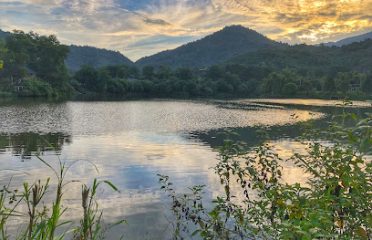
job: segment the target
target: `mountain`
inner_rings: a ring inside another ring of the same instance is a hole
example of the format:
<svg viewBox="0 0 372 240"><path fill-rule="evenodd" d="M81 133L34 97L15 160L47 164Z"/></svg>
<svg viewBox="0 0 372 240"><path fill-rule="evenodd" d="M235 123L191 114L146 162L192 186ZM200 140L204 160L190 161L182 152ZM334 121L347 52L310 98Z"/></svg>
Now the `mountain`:
<svg viewBox="0 0 372 240"><path fill-rule="evenodd" d="M71 45L69 48L69 54L65 62L66 62L67 68L71 71L75 71L79 70L81 66L85 65L89 65L95 68L110 65L133 65L133 62L119 52L115 51L86 46L79 46Z"/></svg>
<svg viewBox="0 0 372 240"><path fill-rule="evenodd" d="M87 46L82 46L71 45L69 48L69 53L67 58L65 61L67 68L72 72L79 70L81 66L86 65L90 65L94 67L100 67L110 65L133 65L133 62L119 52ZM0 30L0 39L3 39L10 35L11 33Z"/></svg>
<svg viewBox="0 0 372 240"><path fill-rule="evenodd" d="M273 47L281 44L269 39L253 30L245 28L242 26L236 25L227 27L219 31L200 40L186 44L173 50L167 50L151 56L142 58L135 63L141 66L150 65L158 66L161 65L167 65L171 67L205 67L224 62L229 59L238 55L259 50L260 49Z"/></svg>
<svg viewBox="0 0 372 240"><path fill-rule="evenodd" d="M356 42L361 42L368 39L372 39L372 32L369 32L364 34L356 36L343 39L336 42L331 42L323 44L326 46L335 46L339 47L343 46Z"/></svg>
<svg viewBox="0 0 372 240"><path fill-rule="evenodd" d="M324 46L294 45L295 46L286 45L260 50L246 54L241 55L229 60L224 64L238 64L246 66L258 67L262 67L279 70L285 68L293 68L303 72L322 73L331 73L347 71L372 72L372 39L368 39L361 42L357 42L337 48Z"/></svg>

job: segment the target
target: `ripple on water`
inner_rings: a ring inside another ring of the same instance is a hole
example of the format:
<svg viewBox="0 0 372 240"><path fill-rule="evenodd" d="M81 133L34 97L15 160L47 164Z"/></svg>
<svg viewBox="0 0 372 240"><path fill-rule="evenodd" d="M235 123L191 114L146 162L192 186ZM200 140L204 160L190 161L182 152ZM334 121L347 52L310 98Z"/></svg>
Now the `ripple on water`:
<svg viewBox="0 0 372 240"><path fill-rule="evenodd" d="M243 127L261 125L285 125L322 117L321 113L303 110L259 108L253 110L220 108L216 105L187 101L129 101L125 102L70 102L58 104L37 104L24 106L20 105L0 107L0 132L7 133L37 132L42 133L61 132L73 135L90 135L119 134L130 131L168 132L170 133L181 132L204 131L214 129Z"/></svg>

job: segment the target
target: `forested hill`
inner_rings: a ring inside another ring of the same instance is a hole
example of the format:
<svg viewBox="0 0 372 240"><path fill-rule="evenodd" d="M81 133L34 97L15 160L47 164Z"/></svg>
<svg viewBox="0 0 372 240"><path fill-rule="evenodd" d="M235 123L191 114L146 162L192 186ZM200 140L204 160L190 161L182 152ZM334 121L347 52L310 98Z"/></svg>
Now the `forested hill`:
<svg viewBox="0 0 372 240"><path fill-rule="evenodd" d="M267 49L263 49L236 57L226 62L228 64L239 64L247 66L263 67L277 70L287 68L297 69L299 71L317 73L322 73L326 74L345 71L371 72L372 68L372 39L369 39L362 42L357 42L341 47L312 46L306 45L284 46L286 45Z"/></svg>
<svg viewBox="0 0 372 240"><path fill-rule="evenodd" d="M110 65L131 65L134 63L119 52L110 50L102 49L97 48L88 46L82 46L70 45L69 50L68 56L65 62L67 67L69 71L74 72L80 69L84 65L89 65L93 67L97 68ZM0 30L0 39L3 39L10 35L10 33Z"/></svg>
<svg viewBox="0 0 372 240"><path fill-rule="evenodd" d="M372 32L368 32L368 33L347 38L334 42L325 43L324 45L329 46L337 46L339 47L347 45L353 43L357 42L361 42L368 39L372 39Z"/></svg>
<svg viewBox="0 0 372 240"><path fill-rule="evenodd" d="M86 46L77 46L73 45L69 47L69 53L66 62L67 68L71 71L76 71L80 69L84 65L88 65L97 68L105 66L114 65L131 65L134 63L119 52L115 51Z"/></svg>
<svg viewBox="0 0 372 240"><path fill-rule="evenodd" d="M259 50L260 49L281 45L281 44L271 40L253 30L248 29L241 26L229 26L219 31L200 40L193 42L187 44L173 50L169 50L161 52L152 56L142 58L135 63L141 66L150 65L155 66L164 65L175 68L176 67L205 67L224 62L238 55Z"/></svg>

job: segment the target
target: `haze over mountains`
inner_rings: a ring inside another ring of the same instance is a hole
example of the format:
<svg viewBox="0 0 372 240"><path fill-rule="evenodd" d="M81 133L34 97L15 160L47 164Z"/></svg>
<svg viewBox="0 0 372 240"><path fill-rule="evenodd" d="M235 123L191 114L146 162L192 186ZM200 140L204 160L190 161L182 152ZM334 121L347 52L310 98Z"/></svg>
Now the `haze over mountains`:
<svg viewBox="0 0 372 240"><path fill-rule="evenodd" d="M335 46L339 47L353 43L357 42L361 42L368 39L372 39L372 32L368 32L368 33L347 38L334 42L325 43L324 45L329 46Z"/></svg>
<svg viewBox="0 0 372 240"><path fill-rule="evenodd" d="M10 34L7 32L3 32L5 31L0 30L0 38L4 38L8 36Z"/></svg>
<svg viewBox="0 0 372 240"><path fill-rule="evenodd" d="M111 65L133 65L142 66L151 65L156 66L165 65L173 68L182 67L191 67L202 68L224 63L236 63L248 65L266 65L277 68L307 66L315 69L325 64L332 64L336 67L343 67L336 62L351 63L358 61L357 67L361 70L368 69L371 62L372 47L371 46L372 32L338 41L333 43L327 43L322 46L314 46L300 45L292 46L274 41L253 30L238 25L236 26L230 26L199 40L181 46L175 49L161 52L154 55L142 58L135 63L119 52L87 46L79 46L71 45L69 54L66 60L66 64L69 70L73 72L79 70L81 66L86 65L92 66L96 68ZM349 47L332 49L326 46L335 46L339 47L347 45L352 43L360 43ZM0 38L6 37L9 33L0 30Z"/></svg>

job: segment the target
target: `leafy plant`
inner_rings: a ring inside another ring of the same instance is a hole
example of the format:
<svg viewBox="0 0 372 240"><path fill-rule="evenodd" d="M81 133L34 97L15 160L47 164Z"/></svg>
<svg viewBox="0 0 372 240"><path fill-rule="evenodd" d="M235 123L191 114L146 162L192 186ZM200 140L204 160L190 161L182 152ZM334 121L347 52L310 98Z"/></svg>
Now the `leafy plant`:
<svg viewBox="0 0 372 240"><path fill-rule="evenodd" d="M174 239L183 239L189 236L198 235L204 239L371 239L372 214L371 201L372 184L371 179L372 167L371 162L367 160L366 154L371 153L372 145L372 115L360 119L355 115L345 113L338 118L335 118L326 131L319 133L323 138L329 140L321 142L314 140L314 133L306 136L300 140L307 139L307 154L295 154L289 159L281 159L274 149L267 144L257 147L248 152L242 151L241 144L236 144L231 141L226 141L224 146L220 149L219 160L215 169L225 193L217 198L211 204L207 204L202 200L204 186L194 186L188 194L177 194L167 176L159 176L162 187L171 198L173 211L177 225L174 234ZM305 184L289 184L285 182L282 176L283 165L286 161L290 161L309 176ZM239 191L234 190L237 184Z"/></svg>
<svg viewBox="0 0 372 240"><path fill-rule="evenodd" d="M81 195L82 193L82 199L83 217L80 222L80 226L74 230L75 234L74 239L81 240L89 240L104 239L105 230L106 230L103 226L103 211L99 209L99 205L96 199L97 190L101 184L105 184L118 193L118 190L115 185L114 185L109 181L99 181L95 178L91 187L88 187L85 183L82 187ZM123 220L114 224L114 226L126 222Z"/></svg>
<svg viewBox="0 0 372 240"><path fill-rule="evenodd" d="M69 234L73 233L74 239L85 240L91 240L104 239L105 233L109 228L104 226L103 217L103 212L100 208L96 198L97 191L102 184L105 184L118 193L116 186L109 181L100 181L94 179L92 187L82 184L82 199L83 215L79 226L73 227L73 222L68 220L63 222L61 219L67 208L63 206L63 196L66 186L75 181L65 181L67 172L76 162L68 166L59 160L59 166L57 170L39 156L36 157L53 172L57 181L55 189L53 193L55 194L54 201L49 205L44 203L46 195L50 194L50 177L43 183L40 179L31 185L27 183L23 183L23 189L20 193L18 190L11 190L10 183L1 190L0 191L0 239L5 240L10 239L7 229L7 223L15 217L21 217L28 221L26 229L21 230L22 234L16 238L22 240L46 240L65 239ZM27 212L16 210L23 204L26 206ZM115 225L124 223L124 221L118 221Z"/></svg>

